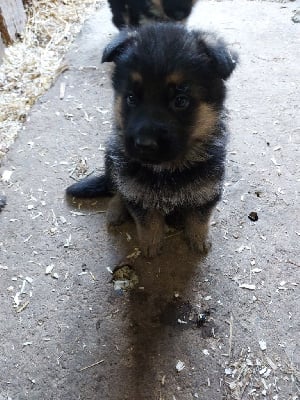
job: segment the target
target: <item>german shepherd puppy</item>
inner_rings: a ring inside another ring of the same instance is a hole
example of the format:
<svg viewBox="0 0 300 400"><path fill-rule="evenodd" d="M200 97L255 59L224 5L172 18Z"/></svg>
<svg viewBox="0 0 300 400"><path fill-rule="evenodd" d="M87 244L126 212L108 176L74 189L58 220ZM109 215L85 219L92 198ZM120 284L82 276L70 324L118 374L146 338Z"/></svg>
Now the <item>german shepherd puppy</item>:
<svg viewBox="0 0 300 400"><path fill-rule="evenodd" d="M72 185L66 190L69 195L82 198L113 194L107 214L109 226L121 224L129 212L135 221L141 249L146 256L153 257L160 251L164 235L165 220L171 221L179 216L183 223L185 236L191 248L206 253L210 247L208 233L210 216L221 195L224 175L227 135L223 105L225 94L225 80L230 76L236 65L236 55L231 53L221 39L210 33L195 30L189 31L182 25L167 23L146 25L137 30L122 31L104 50L102 61L115 63L112 81L115 93L114 108L115 129L107 144L105 160L105 175L97 177L90 177Z"/></svg>
<svg viewBox="0 0 300 400"><path fill-rule="evenodd" d="M197 0L108 0L113 16L112 20L115 26L119 29L130 26L135 27L139 26L150 21L184 21L190 15L192 8L196 1Z"/></svg>

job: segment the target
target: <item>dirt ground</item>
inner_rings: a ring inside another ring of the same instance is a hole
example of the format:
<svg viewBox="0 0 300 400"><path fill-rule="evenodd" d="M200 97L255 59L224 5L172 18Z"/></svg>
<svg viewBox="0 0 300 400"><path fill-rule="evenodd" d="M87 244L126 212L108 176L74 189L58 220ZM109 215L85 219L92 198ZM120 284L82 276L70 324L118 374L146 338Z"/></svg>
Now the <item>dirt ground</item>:
<svg viewBox="0 0 300 400"><path fill-rule="evenodd" d="M198 3L191 18L190 25L212 29L222 34L240 54L240 65L229 82L228 107L230 111L231 140L228 155L227 176L224 196L215 213L212 225L213 248L206 258L201 259L190 253L180 234L168 234L162 256L150 261L139 255L134 225L124 225L114 234L107 232L105 221L106 201L67 203L64 194L65 187L83 175L102 170L104 141L111 130L111 111L112 93L109 81L110 66L100 65L101 51L114 33L108 8L104 6L87 22L67 58L70 67L33 108L29 119L1 166L1 193L7 195L7 205L0 214L1 227L0 250L0 400L100 400L185 400L254 399L299 400L299 268L300 264L299 249L299 154L300 118L299 105L300 69L300 25L292 21L293 10L299 8L300 2L216 1L202 1ZM111 271L117 266L126 264L132 267L139 280L133 290L125 293L113 286ZM248 218L249 212L257 212L258 220L254 222ZM64 98L59 99L62 85L66 87Z"/></svg>

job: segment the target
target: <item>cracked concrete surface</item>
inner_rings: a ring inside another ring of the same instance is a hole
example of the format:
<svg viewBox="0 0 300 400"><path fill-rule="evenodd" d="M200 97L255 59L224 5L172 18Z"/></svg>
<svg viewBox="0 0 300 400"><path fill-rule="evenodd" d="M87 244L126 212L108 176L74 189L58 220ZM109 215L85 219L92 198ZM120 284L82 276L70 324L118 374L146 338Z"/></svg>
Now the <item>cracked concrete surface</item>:
<svg viewBox="0 0 300 400"><path fill-rule="evenodd" d="M300 74L299 65L299 24L292 23L293 10L299 7L300 2L268 2L235 0L231 1L199 1L190 20L191 26L213 29L221 34L241 54L240 66L228 83L231 137L228 155L227 176L224 196L215 213L212 229L213 249L204 260L190 253L180 235L168 235L162 256L150 261L138 255L134 225L127 224L114 234L107 232L105 221L106 200L66 203L64 190L74 177L101 170L105 140L111 129L111 112L112 94L109 81L110 66L100 65L101 51L114 33L108 8L104 6L87 22L67 58L70 67L33 108L22 132L1 166L1 172L12 171L9 182L1 182L1 193L7 195L7 204L1 213L0 266L0 369L0 399L24 400L129 399L133 400L254 399L295 400L299 398L299 208L299 146L300 124L299 101ZM126 263L135 270L139 280L136 289L126 293L114 290L109 270ZM65 98L59 100L61 83L66 85ZM248 213L257 212L258 222L249 221ZM177 372L177 361L183 361L185 368Z"/></svg>

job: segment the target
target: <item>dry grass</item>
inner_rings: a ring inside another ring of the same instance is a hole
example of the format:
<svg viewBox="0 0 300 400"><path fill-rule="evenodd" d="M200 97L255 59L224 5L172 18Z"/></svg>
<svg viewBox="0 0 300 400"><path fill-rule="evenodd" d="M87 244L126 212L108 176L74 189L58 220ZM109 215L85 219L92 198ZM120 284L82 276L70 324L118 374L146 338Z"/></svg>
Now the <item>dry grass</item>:
<svg viewBox="0 0 300 400"><path fill-rule="evenodd" d="M62 61L64 55L70 46L75 36L79 31L84 21L100 1L94 0L31 0L27 7L27 22L24 34L20 41L6 49L5 59L0 68L0 160L14 141L20 130L30 108L36 101L51 85L64 68Z"/></svg>

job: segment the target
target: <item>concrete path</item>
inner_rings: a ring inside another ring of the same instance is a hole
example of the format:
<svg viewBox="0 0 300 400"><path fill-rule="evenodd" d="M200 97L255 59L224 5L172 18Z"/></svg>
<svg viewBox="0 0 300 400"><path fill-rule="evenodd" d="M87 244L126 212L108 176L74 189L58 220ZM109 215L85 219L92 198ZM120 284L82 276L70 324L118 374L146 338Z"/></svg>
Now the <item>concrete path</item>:
<svg viewBox="0 0 300 400"><path fill-rule="evenodd" d="M168 235L163 255L150 262L139 256L134 225L127 224L114 234L107 232L105 221L106 201L67 204L63 191L76 177L102 169L104 141L111 130L111 112L112 94L109 81L110 66L100 65L101 51L114 32L108 8L103 6L86 24L67 58L70 67L34 107L24 129L1 167L1 172L12 171L9 181L1 183L1 192L6 194L8 204L0 215L1 232L0 245L0 400L33 400L188 400L255 399L294 400L299 399L299 277L299 149L300 123L299 100L300 74L300 25L292 22L293 9L299 8L300 2L267 2L238 0L217 2L200 0L191 19L191 25L213 29L221 33L241 55L240 67L229 82L230 92L227 104L231 114L230 123L232 135L228 157L228 173L223 201L218 206L212 226L213 249L205 259L199 259L189 252L181 235ZM133 268L139 279L135 289L126 294L114 289L109 271L125 263ZM247 216L251 212L257 212L258 220L252 223ZM58 99L62 84L66 85L64 100ZM179 360L185 365L179 373L176 369Z"/></svg>

